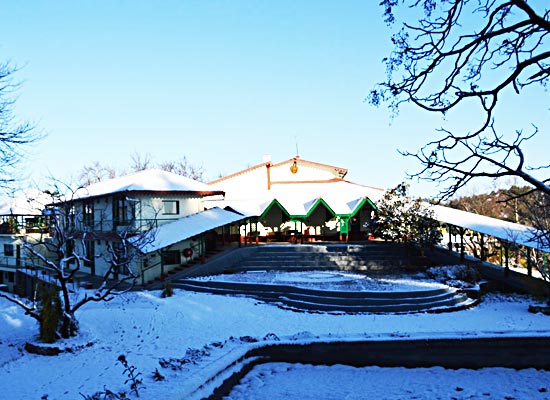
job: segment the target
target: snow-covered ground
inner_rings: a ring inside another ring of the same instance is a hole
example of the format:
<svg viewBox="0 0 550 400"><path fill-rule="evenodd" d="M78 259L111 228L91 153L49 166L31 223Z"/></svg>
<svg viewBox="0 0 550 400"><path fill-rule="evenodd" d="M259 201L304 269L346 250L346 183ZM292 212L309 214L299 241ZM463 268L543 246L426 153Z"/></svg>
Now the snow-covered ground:
<svg viewBox="0 0 550 400"><path fill-rule="evenodd" d="M405 276L388 275L371 277L363 273L357 273L342 271L303 271L291 272L270 270L272 271L252 271L208 276L195 279L202 281L214 281L267 284L286 285L321 290L386 292L384 291L418 291L436 289L446 286L428 278L423 274L412 274Z"/></svg>
<svg viewBox="0 0 550 400"><path fill-rule="evenodd" d="M535 301L526 297L495 294L486 295L480 305L469 310L437 314L378 315L373 314L343 315L292 312L245 297L233 297L188 292L176 290L174 297L162 298L160 291L129 293L108 303L91 304L80 310L81 336L57 345L74 347L74 351L51 357L28 354L23 349L25 342L36 340L37 327L34 321L9 302L0 298L0 399L79 399L108 390L135 398L122 365L117 359L123 354L130 366L134 366L142 382L138 385L139 399L171 398L176 399L199 398L208 393L195 389L258 343L268 343L275 335L284 341L375 339L385 338L480 337L537 335L550 337L550 317L528 313L527 307ZM394 399L474 398L485 399L550 399L550 371L525 370L517 371L498 368L475 371L460 370L452 371L441 368L415 369L369 367L360 369L342 366L325 367L279 364L267 364L254 370L230 396L235 399L308 399L357 399L361 398Z"/></svg>

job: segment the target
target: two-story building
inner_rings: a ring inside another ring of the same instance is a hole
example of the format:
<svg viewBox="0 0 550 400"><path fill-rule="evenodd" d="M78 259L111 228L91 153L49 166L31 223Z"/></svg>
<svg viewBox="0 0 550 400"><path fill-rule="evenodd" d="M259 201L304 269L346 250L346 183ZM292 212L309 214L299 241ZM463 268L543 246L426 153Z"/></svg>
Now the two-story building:
<svg viewBox="0 0 550 400"><path fill-rule="evenodd" d="M20 278L19 284L29 286L29 282L22 282L31 272L44 279L49 272L25 247L25 243L49 243L39 251L51 260L60 257L51 246L64 232L71 238L62 244L66 253L77 253L84 259L77 276L84 281L88 277L107 277L116 279L129 275L130 271L137 276L139 284L145 284L203 256L218 241L216 230L235 236L239 229L243 215L216 207L206 210L205 200L212 196L223 197L224 192L209 185L169 172L153 169L97 183L70 193L54 197L38 192L41 201L31 200L26 196L18 199L17 205L12 201L6 203L0 210L0 248L3 252L0 264L0 284L11 291L17 282L17 272L25 272ZM113 251L122 253L122 247L129 251L123 255L129 259L122 269L113 268ZM54 218L64 226L57 233L53 227ZM65 267L70 269L76 267L74 259Z"/></svg>
<svg viewBox="0 0 550 400"><path fill-rule="evenodd" d="M42 212L44 208L51 200L51 196L37 190L31 190L6 200L0 207L0 288L4 290L13 291L16 281L16 272L32 265L33 261L28 258L24 248L25 241L39 241L47 231L47 227L45 219Z"/></svg>

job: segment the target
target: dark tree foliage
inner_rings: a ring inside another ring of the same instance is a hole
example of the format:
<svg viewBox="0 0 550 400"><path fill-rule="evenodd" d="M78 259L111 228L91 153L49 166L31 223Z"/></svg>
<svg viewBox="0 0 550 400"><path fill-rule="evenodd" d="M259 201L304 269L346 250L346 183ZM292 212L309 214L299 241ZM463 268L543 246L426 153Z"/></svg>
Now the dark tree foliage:
<svg viewBox="0 0 550 400"><path fill-rule="evenodd" d="M536 226L536 221L533 220L532 205L538 198L538 194L531 192L530 188L526 186L519 187L514 185L509 188L496 189L490 192L457 197L448 202L449 207L467 211L473 213L524 225L532 226Z"/></svg>
<svg viewBox="0 0 550 400"><path fill-rule="evenodd" d="M550 49L548 44L550 29L550 1L511 0L383 0L385 20L390 26L403 17L405 21L400 31L393 36L394 51L385 60L388 80L379 84L369 95L369 101L376 106L387 102L396 113L403 103L412 103L425 111L445 113L463 106L473 107L481 112L482 118L471 131L457 132L441 129L434 139L417 151L401 153L416 158L423 167L412 176L442 183L441 198L446 200L474 179L481 177L496 178L511 176L520 178L534 191L550 194L550 180L547 176L549 165L530 165L524 151L526 142L539 132L536 127L529 127L529 132L518 131L506 134L498 131L495 122L497 106L505 91L514 91L521 95L528 86L547 86L550 73Z"/></svg>
<svg viewBox="0 0 550 400"><path fill-rule="evenodd" d="M17 121L14 115L13 109L15 102L15 91L19 88L17 84L13 82L13 75L17 70L8 63L0 64L0 187L5 188L9 187L17 178L19 174L17 168L24 155L24 146L28 145L40 139L41 135L37 133L35 128L31 123Z"/></svg>

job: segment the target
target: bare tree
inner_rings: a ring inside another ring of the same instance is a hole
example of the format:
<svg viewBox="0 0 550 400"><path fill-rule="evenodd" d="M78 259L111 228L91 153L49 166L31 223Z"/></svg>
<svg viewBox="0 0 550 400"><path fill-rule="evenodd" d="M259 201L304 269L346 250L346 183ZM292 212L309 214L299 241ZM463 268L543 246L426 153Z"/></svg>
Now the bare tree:
<svg viewBox="0 0 550 400"><path fill-rule="evenodd" d="M39 140L43 136L38 133L33 125L28 122L21 122L17 121L13 113L13 107L15 103L14 93L20 85L13 82L13 75L17 70L8 63L4 63L0 65L0 187L5 188L9 187L16 179L19 175L17 167L25 154L23 147Z"/></svg>
<svg viewBox="0 0 550 400"><path fill-rule="evenodd" d="M401 30L393 36L394 51L385 61L387 69L387 80L379 84L369 95L369 101L376 106L386 101L396 113L403 103L412 103L423 110L445 114L466 105L474 105L482 114L482 118L472 131L454 132L442 128L435 139L416 152L403 151L405 155L414 157L422 164L422 169L411 176L444 183L439 197L447 199L474 179L481 177L496 178L512 176L523 180L534 190L550 194L549 178L544 175L550 165L530 165L524 151L526 142L539 132L535 127L509 134L498 132L495 122L497 105L507 89L512 89L519 95L529 86L547 86L550 73L550 51L548 44L550 29L550 6L548 2L520 0L382 0L387 24L394 24L401 13L412 18L412 23L405 22ZM422 13L418 20L417 12Z"/></svg>
<svg viewBox="0 0 550 400"><path fill-rule="evenodd" d="M41 280L57 288L61 293L62 313L58 328L59 336L65 338L76 335L78 331L78 324L75 314L81 307L91 302L110 301L116 296L131 290L139 277L133 267L139 248L154 239L151 233L152 226L136 230L129 224L126 229L113 232L108 242L106 254L93 254L88 251L87 240L96 239L94 230L85 228L89 226L82 211L82 204L78 202L77 191L58 183L54 190L48 191L52 200L42 213L47 221L47 227L38 239L27 235L24 247L33 262L33 266L44 272ZM102 256L107 262L107 266L94 290L81 291L74 288L73 283L86 262ZM32 299L22 299L10 293L0 292L0 296L22 307L26 313L37 320L41 326L44 321L38 307L39 300L34 295Z"/></svg>
<svg viewBox="0 0 550 400"><path fill-rule="evenodd" d="M79 174L78 179L81 186L86 186L106 180L115 178L117 175L116 171L114 168L107 165L103 165L98 161L94 161L91 165L87 165L82 168Z"/></svg>
<svg viewBox="0 0 550 400"><path fill-rule="evenodd" d="M206 180L205 175L205 171L203 167L192 163L184 156L177 160L155 163L149 153L145 154L135 152L131 154L131 160L130 171L137 172L153 168L157 168L203 182ZM81 186L86 186L109 179L115 178L118 174L115 168L108 165L102 165L98 160L93 163L85 166L79 171L78 180Z"/></svg>
<svg viewBox="0 0 550 400"><path fill-rule="evenodd" d="M139 152L135 152L131 154L131 169L133 172L137 172L149 169L153 167L153 164L151 156L149 153L143 154L137 153Z"/></svg>
<svg viewBox="0 0 550 400"><path fill-rule="evenodd" d="M178 160L174 161L170 161L164 162L159 165L160 169L178 174L199 181L205 181L204 173L204 169L202 166L198 166L191 163L186 159L188 158L184 156Z"/></svg>

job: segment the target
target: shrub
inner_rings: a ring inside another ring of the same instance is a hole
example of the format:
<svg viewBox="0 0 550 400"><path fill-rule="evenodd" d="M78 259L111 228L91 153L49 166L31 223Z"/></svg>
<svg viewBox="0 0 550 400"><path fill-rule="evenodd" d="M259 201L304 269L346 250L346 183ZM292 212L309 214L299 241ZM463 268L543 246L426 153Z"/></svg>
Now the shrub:
<svg viewBox="0 0 550 400"><path fill-rule="evenodd" d="M41 299L39 312L40 318L39 336L41 341L48 343L54 343L59 337L58 329L63 315L61 300L59 293L54 286L43 284L40 289L40 299Z"/></svg>
<svg viewBox="0 0 550 400"><path fill-rule="evenodd" d="M173 293L172 283L170 279L167 279L164 284L164 288L162 292L161 297L164 298L173 296L174 291Z"/></svg>

